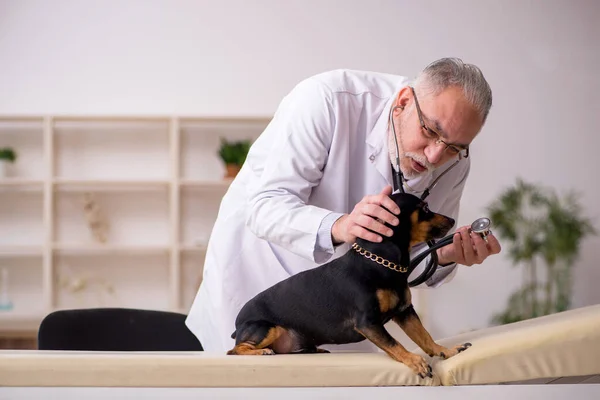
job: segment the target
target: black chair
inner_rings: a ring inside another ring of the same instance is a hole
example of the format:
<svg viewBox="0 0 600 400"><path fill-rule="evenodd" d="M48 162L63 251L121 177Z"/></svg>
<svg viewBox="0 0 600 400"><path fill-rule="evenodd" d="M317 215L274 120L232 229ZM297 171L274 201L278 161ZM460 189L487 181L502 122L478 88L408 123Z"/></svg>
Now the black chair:
<svg viewBox="0 0 600 400"><path fill-rule="evenodd" d="M42 320L38 332L38 350L104 351L202 351L203 349L197 338L190 332L185 324L186 315L172 312L121 308L94 308L86 309L59 310L51 313Z"/></svg>

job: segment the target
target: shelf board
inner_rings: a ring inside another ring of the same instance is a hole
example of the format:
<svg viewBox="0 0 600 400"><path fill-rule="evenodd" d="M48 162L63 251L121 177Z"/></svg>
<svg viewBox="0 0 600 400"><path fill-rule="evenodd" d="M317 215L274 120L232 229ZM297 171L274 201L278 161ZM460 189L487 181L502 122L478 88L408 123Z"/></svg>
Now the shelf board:
<svg viewBox="0 0 600 400"><path fill-rule="evenodd" d="M230 185L232 183L232 179L226 179L210 181L211 180L181 179L180 182L180 186L184 188L205 189L227 189Z"/></svg>
<svg viewBox="0 0 600 400"><path fill-rule="evenodd" d="M102 115L93 115L56 115L52 118L54 122L130 122L168 122L171 117L164 115L108 115L110 114Z"/></svg>
<svg viewBox="0 0 600 400"><path fill-rule="evenodd" d="M158 132L168 134L169 123L169 119L153 118L139 118L105 119L100 118L96 119L88 119L71 118L67 119L54 119L54 131L55 135L59 135L71 133L78 134L89 134L93 133L100 134L108 134L117 132L124 133L144 132L149 133L154 133Z"/></svg>
<svg viewBox="0 0 600 400"><path fill-rule="evenodd" d="M205 253L207 249L207 245L203 244L204 245L197 245L183 244L179 246L180 251L184 252L201 253Z"/></svg>
<svg viewBox="0 0 600 400"><path fill-rule="evenodd" d="M0 311L0 333L6 334L7 333L16 333L37 332L41 323L45 316L43 313L21 313L13 311Z"/></svg>
<svg viewBox="0 0 600 400"><path fill-rule="evenodd" d="M168 246L152 245L108 245L92 244L88 245L82 244L61 244L55 243L53 246L53 250L60 255L117 255L164 255L168 254L170 250Z"/></svg>
<svg viewBox="0 0 600 400"><path fill-rule="evenodd" d="M109 180L95 179L91 180L62 178L55 178L53 182L55 190L76 192L97 191L134 191L157 190L167 190L169 183L169 181L165 179L149 180Z"/></svg>
<svg viewBox="0 0 600 400"><path fill-rule="evenodd" d="M44 117L43 116L35 115L0 115L0 121L21 122L43 122Z"/></svg>
<svg viewBox="0 0 600 400"><path fill-rule="evenodd" d="M39 257L43 256L43 248L44 247L40 246L15 245L11 246L0 246L0 257Z"/></svg>
<svg viewBox="0 0 600 400"><path fill-rule="evenodd" d="M235 130L254 131L258 130L261 131L268 125L272 118L273 117L179 117L179 123L182 130L193 129L209 130L213 129L222 130Z"/></svg>
<svg viewBox="0 0 600 400"><path fill-rule="evenodd" d="M41 179L17 178L0 178L0 188L4 189L7 188L15 188L21 190L43 190L44 181Z"/></svg>
<svg viewBox="0 0 600 400"><path fill-rule="evenodd" d="M0 133L4 134L12 132L21 134L24 132L33 132L41 134L43 130L43 118L39 117L22 117L16 116L12 117L8 116L0 116Z"/></svg>

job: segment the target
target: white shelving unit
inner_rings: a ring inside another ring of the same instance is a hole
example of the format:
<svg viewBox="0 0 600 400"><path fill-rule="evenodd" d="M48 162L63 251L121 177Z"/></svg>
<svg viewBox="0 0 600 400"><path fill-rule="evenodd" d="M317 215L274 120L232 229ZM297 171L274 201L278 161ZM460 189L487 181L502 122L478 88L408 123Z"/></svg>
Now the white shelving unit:
<svg viewBox="0 0 600 400"><path fill-rule="evenodd" d="M96 307L129 307L187 312L201 279L206 244L222 197L230 183L224 177L224 168L217 154L220 138L255 140L269 122L269 118L116 117L49 116L28 117L0 116L0 147L12 146L18 154L17 162L9 168L9 177L0 180L0 267L9 270L9 292L14 308L9 311L0 311L0 330L26 326L28 320L33 330L46 314L56 309ZM108 235L104 244L95 240L84 213L84 197L91 194L108 224Z"/></svg>

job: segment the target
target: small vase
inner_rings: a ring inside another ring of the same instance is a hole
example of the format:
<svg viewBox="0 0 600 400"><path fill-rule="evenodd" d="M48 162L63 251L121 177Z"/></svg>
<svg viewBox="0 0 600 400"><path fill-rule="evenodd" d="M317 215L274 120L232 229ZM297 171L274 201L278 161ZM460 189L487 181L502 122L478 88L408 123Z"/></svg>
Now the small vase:
<svg viewBox="0 0 600 400"><path fill-rule="evenodd" d="M13 304L10 298L9 293L9 283L8 278L9 280L8 269L5 267L3 267L0 273L0 311L11 311L13 308Z"/></svg>
<svg viewBox="0 0 600 400"><path fill-rule="evenodd" d="M236 176L239 172L241 168L241 166L234 164L226 164L226 171L225 178L227 179L231 179L236 177Z"/></svg>

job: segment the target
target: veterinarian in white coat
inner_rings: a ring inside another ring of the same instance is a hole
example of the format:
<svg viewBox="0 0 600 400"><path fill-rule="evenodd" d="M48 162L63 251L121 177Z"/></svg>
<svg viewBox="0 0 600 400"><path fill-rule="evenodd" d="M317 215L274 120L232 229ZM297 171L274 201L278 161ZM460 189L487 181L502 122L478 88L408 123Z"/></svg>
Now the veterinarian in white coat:
<svg viewBox="0 0 600 400"><path fill-rule="evenodd" d="M331 260L347 251L350 243L333 246L331 232L334 221L348 213L366 196L380 193L385 186L392 184L389 138L389 114L399 91L409 83L406 77L360 71L336 70L308 78L297 85L282 101L271 123L253 145L241 170L224 197L209 242L205 260L203 281L185 323L207 351L224 354L235 345L231 335L235 328L235 318L245 302L263 290L292 275ZM462 192L469 172L469 158L465 158L441 179L428 198L430 209L457 219ZM418 195L452 162L448 162L435 170L407 180L406 191ZM434 287L450 280L456 272L456 263L438 269L426 285ZM425 266L425 262L411 274L411 279L420 274ZM375 350L366 340L359 348ZM336 347L344 350L356 344Z"/></svg>

